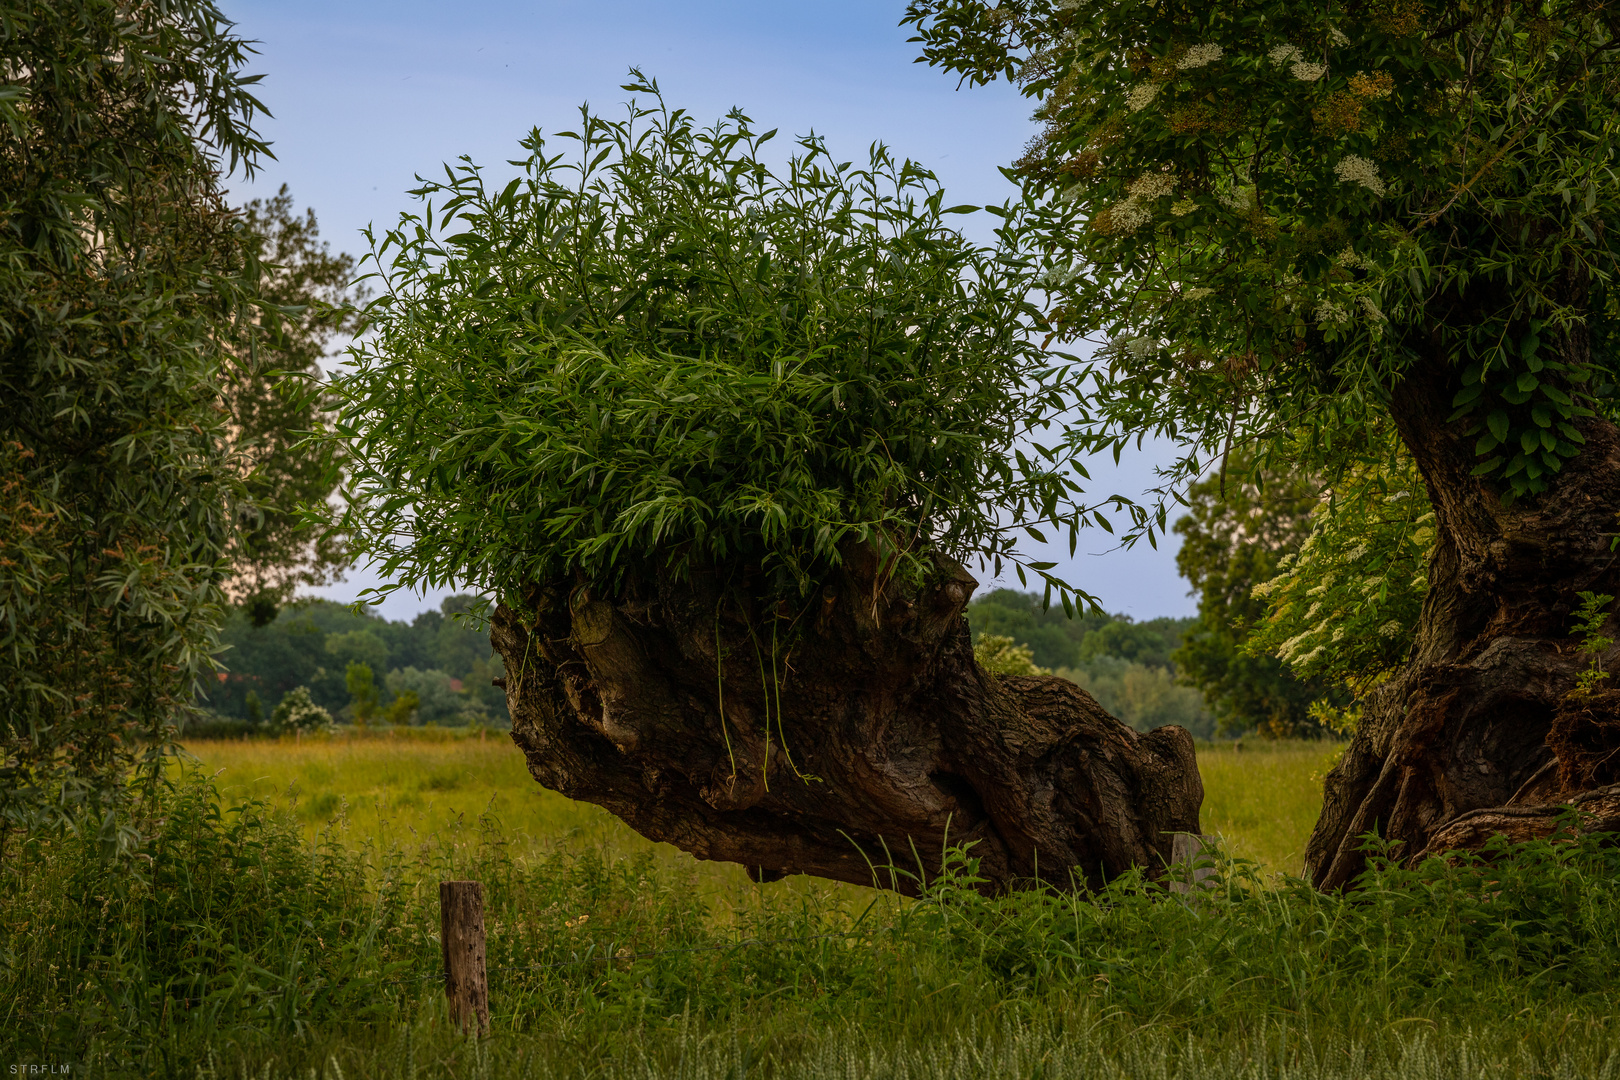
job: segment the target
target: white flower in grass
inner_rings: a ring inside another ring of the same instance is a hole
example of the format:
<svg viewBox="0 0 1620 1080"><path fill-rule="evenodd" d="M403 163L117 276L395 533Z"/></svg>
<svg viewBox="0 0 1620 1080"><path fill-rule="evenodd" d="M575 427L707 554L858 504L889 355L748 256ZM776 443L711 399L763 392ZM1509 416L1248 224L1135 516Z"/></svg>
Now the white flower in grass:
<svg viewBox="0 0 1620 1080"><path fill-rule="evenodd" d="M1321 78L1327 70L1327 64L1298 61L1291 65L1290 70L1294 77L1302 81L1313 82Z"/></svg>
<svg viewBox="0 0 1620 1080"><path fill-rule="evenodd" d="M1385 185L1379 175L1377 164L1356 154L1346 154L1335 166L1335 171L1342 182L1357 184L1371 191L1376 195L1382 197L1386 190Z"/></svg>
<svg viewBox="0 0 1620 1080"><path fill-rule="evenodd" d="M1335 629L1331 639L1331 643L1336 643L1343 639L1345 635L1345 628L1341 626Z"/></svg>
<svg viewBox="0 0 1620 1080"><path fill-rule="evenodd" d="M1269 52L1268 56L1274 63L1283 64L1299 59L1301 54L1298 48L1290 44L1284 44L1276 47Z"/></svg>
<svg viewBox="0 0 1620 1080"><path fill-rule="evenodd" d="M1131 112L1137 112L1147 107L1157 96L1159 88L1157 84L1149 82L1137 86L1128 94L1126 102Z"/></svg>
<svg viewBox="0 0 1620 1080"><path fill-rule="evenodd" d="M1178 70L1189 70L1203 67L1220 60L1224 56L1222 47L1216 44L1202 44L1191 47L1178 61L1177 66Z"/></svg>

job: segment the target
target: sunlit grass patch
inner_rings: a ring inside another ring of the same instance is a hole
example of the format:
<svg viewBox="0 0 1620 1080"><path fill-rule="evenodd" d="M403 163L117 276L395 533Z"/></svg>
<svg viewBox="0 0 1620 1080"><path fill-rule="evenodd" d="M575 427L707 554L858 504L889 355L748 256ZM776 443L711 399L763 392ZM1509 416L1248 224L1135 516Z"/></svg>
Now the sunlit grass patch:
<svg viewBox="0 0 1620 1080"><path fill-rule="evenodd" d="M1216 744L1199 747L1198 760L1206 791L1201 820L1203 832L1221 836L1229 855L1256 860L1267 871L1301 874L1306 841L1321 811L1324 774L1343 748L1339 744L1316 741L1267 742L1262 740L1244 740L1239 744Z"/></svg>

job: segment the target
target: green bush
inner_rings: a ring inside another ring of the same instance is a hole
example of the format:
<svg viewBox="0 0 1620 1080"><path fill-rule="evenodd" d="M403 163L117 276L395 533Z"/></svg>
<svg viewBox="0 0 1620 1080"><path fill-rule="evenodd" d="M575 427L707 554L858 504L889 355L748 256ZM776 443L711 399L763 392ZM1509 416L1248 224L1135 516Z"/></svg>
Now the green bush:
<svg viewBox="0 0 1620 1080"><path fill-rule="evenodd" d="M327 731L334 727L331 713L312 702L308 687L298 686L287 692L272 713L269 724L272 730L279 733L293 733Z"/></svg>
<svg viewBox="0 0 1620 1080"><path fill-rule="evenodd" d="M976 247L949 226L943 193L928 171L875 146L864 168L838 162L818 139L802 139L785 168L765 163L769 138L738 111L708 130L658 100L654 84L627 86L656 100L615 122L584 111L578 131L525 139L524 174L496 191L469 162L416 189L425 204L372 248L383 293L367 312L374 332L356 345L336 387L344 402L337 432L351 448L357 492L352 528L400 586L458 579L510 600L531 583L579 578L608 589L694 566L731 567L752 592L797 594L839 560L843 544L868 540L904 554L922 546L1019 562L1008 521L1059 521L1072 487L1025 439L1070 404L1031 332L1040 328L1028 265L1007 247Z"/></svg>

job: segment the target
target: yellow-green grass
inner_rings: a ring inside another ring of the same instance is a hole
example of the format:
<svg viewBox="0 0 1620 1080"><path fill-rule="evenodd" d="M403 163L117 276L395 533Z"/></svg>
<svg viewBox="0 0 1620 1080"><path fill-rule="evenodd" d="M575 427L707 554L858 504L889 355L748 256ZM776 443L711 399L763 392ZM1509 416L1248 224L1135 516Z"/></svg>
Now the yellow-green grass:
<svg viewBox="0 0 1620 1080"><path fill-rule="evenodd" d="M1272 873L1302 874L1305 843L1321 811L1323 778L1342 749L1342 745L1317 741L1268 742L1260 740L1245 740L1237 744L1220 744L1199 747L1198 758L1205 791L1201 822L1203 833L1221 835L1228 854L1254 860Z"/></svg>
<svg viewBox="0 0 1620 1080"><path fill-rule="evenodd" d="M456 850L458 837L474 842L483 818L494 822L513 855L521 859L561 850L597 849L610 858L648 853L673 869L708 899L725 899L718 911L739 911L754 907L782 892L860 892L855 887L800 877L762 887L755 884L738 864L701 861L669 845L648 841L604 809L545 790L530 777L523 757L505 733L492 731L470 737L423 738L421 732L405 732L406 737L356 734L289 740L205 740L185 744L195 762L187 765L213 777L225 807L255 798L295 813L311 843L330 838L353 850L370 843L379 851L390 847Z"/></svg>
<svg viewBox="0 0 1620 1080"><path fill-rule="evenodd" d="M529 776L522 755L504 734L491 732L482 737L435 739L358 736L279 741L197 741L187 746L202 771L214 776L226 806L249 798L263 799L298 814L312 843L322 831L353 848L372 840L379 848L442 840L446 831L476 832L481 815L491 816L519 852L585 846L621 856L651 851L657 859L686 867L704 893L728 894L736 901L756 889L737 865L696 861L673 848L645 840L604 810L543 789ZM1221 835L1230 854L1255 860L1271 871L1300 872L1305 841L1320 809L1322 777L1339 747L1317 742L1272 743L1248 742L1240 749L1216 743L1198 749L1205 790L1203 832ZM808 886L790 881L784 888Z"/></svg>

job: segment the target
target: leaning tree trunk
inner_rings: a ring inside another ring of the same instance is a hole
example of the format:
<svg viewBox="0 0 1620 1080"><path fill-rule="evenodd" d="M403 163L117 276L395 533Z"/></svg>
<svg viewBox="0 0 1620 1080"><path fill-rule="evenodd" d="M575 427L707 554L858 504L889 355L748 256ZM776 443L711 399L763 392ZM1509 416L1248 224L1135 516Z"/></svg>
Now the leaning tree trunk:
<svg viewBox="0 0 1620 1080"><path fill-rule="evenodd" d="M1504 506L1495 485L1473 477L1473 440L1447 421L1458 386L1454 367L1436 362L1411 373L1395 390L1391 413L1423 476L1436 513L1437 541L1430 568L1430 585L1408 665L1371 695L1352 745L1327 779L1323 812L1307 848L1307 867L1319 888L1339 888L1351 883L1364 866L1361 837L1375 830L1412 862L1428 853L1479 846L1497 832L1516 838L1547 835L1570 803L1607 821L1619 814L1620 746L1620 692L1608 691L1578 702L1568 696L1588 659L1570 634L1580 591L1620 594L1620 560L1610 548L1620 520L1620 431L1602 419L1580 425L1588 442L1541 493Z"/></svg>
<svg viewBox="0 0 1620 1080"><path fill-rule="evenodd" d="M976 583L960 566L938 557L933 580L913 587L885 579L871 549L860 546L804 613L740 605L707 574L660 582L639 596L604 598L580 589L534 587L527 616L501 606L492 623L492 641L505 663L514 737L536 779L548 788L607 808L644 835L704 858L742 863L758 881L796 872L911 891L938 871L946 846L970 842L988 891L1041 880L1067 888L1080 879L1094 886L1134 865L1158 875L1169 860L1175 833L1198 833L1202 788L1190 735L1177 726L1140 734L1105 713L1085 691L1059 678L990 677L975 664L963 610Z"/></svg>

